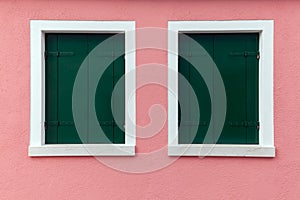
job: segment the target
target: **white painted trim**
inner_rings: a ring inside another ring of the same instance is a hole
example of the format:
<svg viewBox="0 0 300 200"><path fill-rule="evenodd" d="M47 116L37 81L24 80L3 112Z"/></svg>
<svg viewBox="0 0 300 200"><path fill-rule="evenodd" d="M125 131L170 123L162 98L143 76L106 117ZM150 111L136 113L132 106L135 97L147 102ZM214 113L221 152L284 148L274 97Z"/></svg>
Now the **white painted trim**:
<svg viewBox="0 0 300 200"><path fill-rule="evenodd" d="M193 144L192 146L188 145L181 144L179 145L173 146L169 146L168 149L168 155L171 156L179 156L177 155L186 156L228 156L249 157L275 157L275 148L273 147L267 147L256 145L209 145Z"/></svg>
<svg viewBox="0 0 300 200"><path fill-rule="evenodd" d="M125 74L135 69L135 21L71 21L49 20L30 20L30 49L31 53L30 62L31 67L30 78L31 82L30 107L30 137L29 156L57 156L70 155L74 156L79 155L91 156L110 155L128 155L130 156L134 154L136 131L135 126L136 118L135 111L136 107L135 94L135 76L125 77L125 98L126 102L130 102L127 107L125 107L126 112L125 121L126 127L125 144L116 145L112 144L103 144L93 145L89 154L88 155L86 147L90 148L91 146L77 144L75 145L45 145L45 134L43 124L45 117L45 75L44 68L45 70L44 55L45 33L112 33L125 32ZM130 118L127 112L131 113Z"/></svg>
<svg viewBox="0 0 300 200"><path fill-rule="evenodd" d="M30 146L29 149L29 155L32 156L36 157L49 156L134 156L135 154L135 147L136 146L132 145L100 144L73 144L63 145L60 144L56 145L52 145L34 146Z"/></svg>
<svg viewBox="0 0 300 200"><path fill-rule="evenodd" d="M199 152L200 152L211 147L211 152L204 155L209 156L235 156L274 157L275 155L274 139L273 104L273 52L274 47L273 43L274 39L274 20L233 20L231 21L168 21L168 65L169 69L168 78L168 88L173 90L168 93L168 134L169 156L199 156ZM225 145L227 146L217 144L210 146L198 144L191 144L187 146L179 145L178 142L178 126L177 128L178 110L177 102L178 96L178 77L173 71L178 72L178 32L215 33L251 33L255 32L260 34L259 43L259 50L262 58L259 61L259 114L260 124L259 145L243 145L239 146L235 145ZM186 151L182 152L183 147Z"/></svg>

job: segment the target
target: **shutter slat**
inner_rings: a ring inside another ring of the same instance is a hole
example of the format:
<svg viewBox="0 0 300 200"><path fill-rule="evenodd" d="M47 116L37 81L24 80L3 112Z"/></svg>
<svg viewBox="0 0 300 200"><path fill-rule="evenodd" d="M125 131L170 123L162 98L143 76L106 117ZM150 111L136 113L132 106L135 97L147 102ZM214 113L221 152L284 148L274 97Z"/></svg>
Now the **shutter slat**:
<svg viewBox="0 0 300 200"><path fill-rule="evenodd" d="M58 119L57 107L58 105L58 93L57 95L58 87L58 81L57 76L58 70L57 61L57 57L47 57L45 55L45 87L46 91L45 96L45 120L48 121L57 121ZM55 144L59 141L57 136L58 132L58 127L51 126L47 126L45 123L45 144ZM45 50L48 51L57 51L57 35L53 34L48 34L46 35L45 46Z"/></svg>

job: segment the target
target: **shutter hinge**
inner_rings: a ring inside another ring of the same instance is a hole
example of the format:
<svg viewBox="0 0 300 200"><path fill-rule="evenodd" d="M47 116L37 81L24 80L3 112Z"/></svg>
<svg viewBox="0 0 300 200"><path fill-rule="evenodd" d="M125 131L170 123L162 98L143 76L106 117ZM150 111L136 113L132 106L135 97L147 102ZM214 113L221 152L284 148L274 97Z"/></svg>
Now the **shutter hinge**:
<svg viewBox="0 0 300 200"><path fill-rule="evenodd" d="M44 125L45 130L48 129L49 126L74 126L74 122L72 121L46 121L45 120Z"/></svg>
<svg viewBox="0 0 300 200"><path fill-rule="evenodd" d="M54 51L56 52L51 52L45 51L44 54L45 59L47 59L49 55L50 56L58 57L65 56L72 56L76 53L72 52L58 52Z"/></svg>
<svg viewBox="0 0 300 200"><path fill-rule="evenodd" d="M60 124L60 122L58 121L46 121L45 120L44 125L45 130L47 130L49 126L59 126Z"/></svg>
<svg viewBox="0 0 300 200"><path fill-rule="evenodd" d="M54 56L58 57L60 53L58 52L51 52L45 51L44 54L46 60L48 57L49 56Z"/></svg>
<svg viewBox="0 0 300 200"><path fill-rule="evenodd" d="M243 51L245 52L230 52L229 55L232 56L242 56L247 57L252 56L256 56L256 57L259 61L260 57L260 53L259 51L255 52Z"/></svg>
<svg viewBox="0 0 300 200"><path fill-rule="evenodd" d="M230 121L229 124L231 127L256 127L259 131L260 126L260 122L256 121L258 122L252 121Z"/></svg>

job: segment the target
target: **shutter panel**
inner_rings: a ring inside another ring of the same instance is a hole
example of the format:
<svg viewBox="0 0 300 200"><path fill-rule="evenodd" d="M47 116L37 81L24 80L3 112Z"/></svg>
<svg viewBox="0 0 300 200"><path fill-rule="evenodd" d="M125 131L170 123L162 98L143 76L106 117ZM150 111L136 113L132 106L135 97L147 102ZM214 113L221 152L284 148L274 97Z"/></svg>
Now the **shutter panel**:
<svg viewBox="0 0 300 200"><path fill-rule="evenodd" d="M246 128L243 126L232 126L231 123L241 123L246 120L246 76L246 61L244 56L234 56L230 55L233 54L245 51L245 35L241 34L220 34L215 36L214 46L215 52L214 56L214 60L218 68L223 80L225 87L227 100L227 104L226 119L224 125L223 130L217 143L224 144L235 144L239 143L246 144Z"/></svg>
<svg viewBox="0 0 300 200"><path fill-rule="evenodd" d="M125 75L125 41L125 35L123 34L118 34L114 36L114 53L113 74L113 87L115 88L116 84L122 88L117 92L113 93L114 96L112 104L113 104L113 109L118 121L122 127L120 128L114 121L113 126L113 135L114 143L123 144L125 144L125 135L124 131L125 119L125 77L122 78L123 75Z"/></svg>
<svg viewBox="0 0 300 200"><path fill-rule="evenodd" d="M197 66L190 65L190 83L197 97L198 105L193 105L191 100L190 103L190 113L191 125L194 126L198 127L197 133L194 137L193 143L214 143L214 137L213 132L207 133L210 122L211 116L211 101L208 88L213 86L212 78L209 79L208 86L205 82L203 78L199 73L195 67L200 67L204 72L210 76L213 76L213 70L212 63L207 62L208 58L213 56L213 48L214 36L207 34L191 34L193 40L190 40L190 51L191 59ZM199 106L200 117L200 121L196 121L196 116L195 109L192 109L196 106ZM201 44L202 48L199 48L199 44Z"/></svg>
<svg viewBox="0 0 300 200"><path fill-rule="evenodd" d="M46 120L47 124L46 131L46 144L67 144L90 143L125 143L125 136L123 131L116 129L111 110L111 97L115 79L123 75L125 68L124 60L120 59L110 64L98 82L99 77L92 76L98 67L106 67L103 65L109 61L113 61L115 52L114 52L117 47L124 52L124 35L118 42L118 46L115 45L113 40L109 40L111 42L105 50L88 57L86 69L83 73L87 77L87 81L81 85L83 93L81 101L86 107L81 108L82 112L81 120L84 126L86 131L79 137L74 124L72 110L72 97L74 82L80 66L89 53L99 44L115 34L46 34L46 50L47 54L46 65ZM89 98L89 93L91 93L89 86L91 84L98 84L95 97ZM96 111L97 119L90 121L92 109ZM121 113L125 113L124 109L124 105L118 105L116 109ZM105 134L97 133L95 127L100 125ZM121 93L119 97L125 99ZM113 70L115 66L118 70ZM93 103L94 99L95 105Z"/></svg>
<svg viewBox="0 0 300 200"><path fill-rule="evenodd" d="M178 118L179 124L179 137L178 139L180 144L187 144L192 143L193 138L190 134L190 128L189 124L190 118L190 104L189 106L190 98L190 89L185 87L183 82L183 78L189 81L190 79L190 65L185 58L189 57L190 49L190 44L188 38L182 34L179 34L179 54L178 67L178 71L183 77L179 77L178 80L178 91L179 109L178 107L179 113Z"/></svg>
<svg viewBox="0 0 300 200"><path fill-rule="evenodd" d="M213 143L213 135L211 134L206 138L205 138L207 131L211 116L211 103L207 86L202 77L193 65L189 61L202 67L207 71L205 72L212 76L212 67L208 63L203 63L203 58L213 55L213 37L210 35L203 35L191 34L187 35L179 34L179 67L178 72L191 84L191 88L186 88L179 78L179 99L180 103L179 110L180 110L179 117L180 124L179 139L179 143L203 143L204 139L205 139L205 143ZM197 120L197 114L194 108L195 106L199 106L200 115L200 119ZM197 105L193 105L196 103L192 98L192 92L195 92L197 99ZM208 54L198 46L197 41L208 51ZM183 119L181 121L181 114ZM211 86L212 82L209 83Z"/></svg>
<svg viewBox="0 0 300 200"><path fill-rule="evenodd" d="M102 37L96 36L92 36L89 45L91 49L97 46L98 44L107 39L105 47L101 52L96 52L95 56L90 58L90 84L97 84L98 77L93 76L96 69L96 67L106 68L99 81L96 92L95 101L95 107L90 107L94 105L91 103L89 104L90 110L96 109L96 112L98 120L97 124L90 123L91 142L100 143L113 143L113 118L111 110L111 96L113 88L113 63L111 63L113 60L113 40L108 38L112 35L108 34L106 35L102 35ZM99 126L99 123L105 135L101 134L95 132L95 126ZM108 66L104 66L108 63L111 64ZM89 101L92 102L92 99Z"/></svg>
<svg viewBox="0 0 300 200"><path fill-rule="evenodd" d="M211 74L211 80L215 79L216 73L210 65L204 62L205 54L195 43L195 41L205 48L215 62L224 82L227 98L227 112L223 130L219 138L215 134L211 133L204 139L209 123L215 126L218 122L213 119L210 123L211 112L210 108L213 103L215 109L218 106L214 100L213 95L210 99L207 87L213 87L213 93L218 92L213 85L213 81L206 85L201 76L194 67L189 64L183 62L181 57L179 57L179 72L185 76L192 86L197 96L199 104L200 116L200 120L197 133L195 139L181 140L180 138L184 138L192 134L188 128L183 129L179 132L179 143L194 143L244 144L258 144L258 130L256 126L258 119L258 61L256 57L256 52L258 52L258 34L250 34L186 34L194 40L183 41L179 35L179 54L186 51L189 56L189 60L200 65L206 74ZM190 127L194 125L194 105L185 106L189 115ZM179 99L185 100L187 95L183 95L181 89L181 84L179 81ZM187 74L184 70L189 70ZM213 112L218 112L217 109Z"/></svg>
<svg viewBox="0 0 300 200"><path fill-rule="evenodd" d="M57 62L57 57L55 56L47 55L45 54L46 61L45 62L45 85L46 89L45 98L46 103L45 110L46 111L45 115L45 119L47 122L54 121L58 121L57 107L58 99L57 93L58 89L58 80L57 73L58 69ZM46 131L45 132L45 143L48 144L55 144L58 142L57 139L58 127L56 126L52 126L52 125L48 123L49 124L45 124ZM57 52L57 35L49 34L47 34L46 37L45 45L47 52Z"/></svg>
<svg viewBox="0 0 300 200"><path fill-rule="evenodd" d="M258 104L258 93L259 89L258 82L259 73L258 68L258 61L257 56L247 56L246 58L247 86L246 85L247 94L246 92L247 98L247 121L250 122L259 122L258 109L259 109ZM259 144L258 132L259 124L251 124L253 125L247 127L247 143L250 144ZM246 47L247 51L253 52L258 51L259 48L258 43L259 45L259 39L258 34L248 34L246 40Z"/></svg>
<svg viewBox="0 0 300 200"><path fill-rule="evenodd" d="M58 122L73 122L72 104L72 100L73 88L76 76L79 69L82 63L86 57L88 52L87 45L87 36L83 34L58 34L58 52L69 52L71 55L59 56L58 59ZM87 133L81 133L80 137L77 132L74 124L70 123L69 125L58 125L58 144L73 144L86 143L87 139ZM86 127L85 130L87 130L87 108L82 108L82 124ZM83 105L87 105L87 97L88 95L87 90L81 90L86 92L82 96ZM83 88L88 88L87 83L84 83ZM87 71L83 72L87 74Z"/></svg>
<svg viewBox="0 0 300 200"><path fill-rule="evenodd" d="M107 40L111 43L109 48L99 57L97 63L112 61L111 63L104 73L99 82L96 94L96 110L98 119L102 129L105 132L106 136L98 136L97 143L116 143L125 144L125 136L124 131L117 125L115 121L112 112L112 108L118 116L120 121L120 125L125 126L125 79L122 79L121 85L122 89L121 89L120 93L113 93L113 89L118 81L125 73L124 51L125 49L125 34L118 34ZM117 98L117 102L112 101L112 95L118 95L114 98ZM106 140L109 139L109 141Z"/></svg>

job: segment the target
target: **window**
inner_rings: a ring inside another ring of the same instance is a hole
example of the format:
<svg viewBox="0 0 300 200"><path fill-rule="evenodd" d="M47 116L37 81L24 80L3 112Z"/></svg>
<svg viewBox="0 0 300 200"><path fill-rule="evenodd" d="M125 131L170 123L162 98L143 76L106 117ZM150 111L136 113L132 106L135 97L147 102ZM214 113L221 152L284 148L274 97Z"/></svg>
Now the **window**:
<svg viewBox="0 0 300 200"><path fill-rule="evenodd" d="M191 156L254 156L271 157L275 156L273 132L273 21L197 21L187 22L169 22L169 89L175 93L169 93L169 155L174 156L182 155Z"/></svg>
<svg viewBox="0 0 300 200"><path fill-rule="evenodd" d="M125 73L134 69L135 63L134 47L135 43L134 22L64 21L53 21L31 20L31 123L29 156L86 156L93 155L97 156L134 155L135 149L135 115L135 95L134 90L135 80L134 76L122 78ZM113 91L118 88L117 92Z"/></svg>

